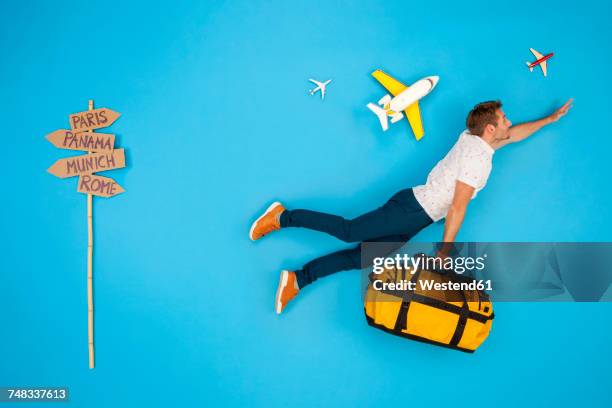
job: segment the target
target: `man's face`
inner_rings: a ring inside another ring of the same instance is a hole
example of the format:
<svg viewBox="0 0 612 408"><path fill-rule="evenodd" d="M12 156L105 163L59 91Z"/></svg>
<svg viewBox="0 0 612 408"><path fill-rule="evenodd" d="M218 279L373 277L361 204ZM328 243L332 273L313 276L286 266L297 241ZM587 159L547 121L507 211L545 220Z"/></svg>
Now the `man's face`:
<svg viewBox="0 0 612 408"><path fill-rule="evenodd" d="M505 114L502 109L498 109L496 113L497 117L498 117L498 121L494 135L495 140L504 140L510 138L509 130L512 125L511 121L507 119Z"/></svg>

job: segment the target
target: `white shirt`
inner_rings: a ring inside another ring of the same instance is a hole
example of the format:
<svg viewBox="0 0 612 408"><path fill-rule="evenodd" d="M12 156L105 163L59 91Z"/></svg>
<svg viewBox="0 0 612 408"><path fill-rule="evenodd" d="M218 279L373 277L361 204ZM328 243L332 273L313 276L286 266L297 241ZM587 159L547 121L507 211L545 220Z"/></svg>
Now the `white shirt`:
<svg viewBox="0 0 612 408"><path fill-rule="evenodd" d="M492 158L495 150L480 137L470 134L467 129L460 135L458 140L445 157L432 169L427 178L426 184L418 186L413 188L415 198L434 222L445 218L452 203L457 179L458 180L475 188L472 199L476 197L477 193L485 186L492 168Z"/></svg>

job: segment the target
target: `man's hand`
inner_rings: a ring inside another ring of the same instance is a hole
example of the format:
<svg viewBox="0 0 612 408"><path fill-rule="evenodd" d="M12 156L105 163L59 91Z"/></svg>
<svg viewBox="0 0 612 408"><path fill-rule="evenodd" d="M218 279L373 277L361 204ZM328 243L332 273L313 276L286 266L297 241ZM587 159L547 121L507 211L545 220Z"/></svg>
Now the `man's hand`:
<svg viewBox="0 0 612 408"><path fill-rule="evenodd" d="M454 250L454 243L452 242L441 242L443 243L438 243L439 247L436 253L435 258L440 258L443 262L448 258L450 257L450 253Z"/></svg>
<svg viewBox="0 0 612 408"><path fill-rule="evenodd" d="M562 117L565 116L572 106L573 98L571 98L561 107L548 117L549 121L549 123L553 123L557 121Z"/></svg>
<svg viewBox="0 0 612 408"><path fill-rule="evenodd" d="M446 260L446 259L451 257L450 256L448 253L447 253L441 250L440 250L438 251L437 251L434 257L436 258L440 258L443 265Z"/></svg>
<svg viewBox="0 0 612 408"><path fill-rule="evenodd" d="M534 121L519 124L511 127L509 131L509 138L501 141L494 146L496 150L506 145L524 140L545 126L555 122L565 115L566 115L572 106L573 98L570 98L565 104L550 115Z"/></svg>

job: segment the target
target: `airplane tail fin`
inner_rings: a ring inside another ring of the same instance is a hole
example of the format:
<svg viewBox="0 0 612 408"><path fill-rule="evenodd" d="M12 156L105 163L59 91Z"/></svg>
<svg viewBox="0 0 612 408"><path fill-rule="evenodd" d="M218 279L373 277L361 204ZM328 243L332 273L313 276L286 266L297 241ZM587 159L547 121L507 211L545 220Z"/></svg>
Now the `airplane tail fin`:
<svg viewBox="0 0 612 408"><path fill-rule="evenodd" d="M531 67L531 63L527 61L526 63L531 73L532 71L533 73L533 67Z"/></svg>
<svg viewBox="0 0 612 408"><path fill-rule="evenodd" d="M387 94L381 98L378 102L378 105L380 105L384 106L390 103L391 99L392 99L390 95L388 94Z"/></svg>
<svg viewBox="0 0 612 408"><path fill-rule="evenodd" d="M376 114L384 131L388 130L388 120L387 111L372 103L368 103L367 107L373 112Z"/></svg>

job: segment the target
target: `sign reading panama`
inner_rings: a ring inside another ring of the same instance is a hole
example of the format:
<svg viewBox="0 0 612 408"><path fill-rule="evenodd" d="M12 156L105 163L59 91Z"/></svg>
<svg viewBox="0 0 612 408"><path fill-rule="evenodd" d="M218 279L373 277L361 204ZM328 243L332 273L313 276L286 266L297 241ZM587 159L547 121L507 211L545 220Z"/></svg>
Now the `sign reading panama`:
<svg viewBox="0 0 612 408"><path fill-rule="evenodd" d="M64 149L99 152L100 151L112 151L114 147L115 135L102 133L88 132L83 132L77 133L71 130L60 129L48 134L46 138L56 147Z"/></svg>

